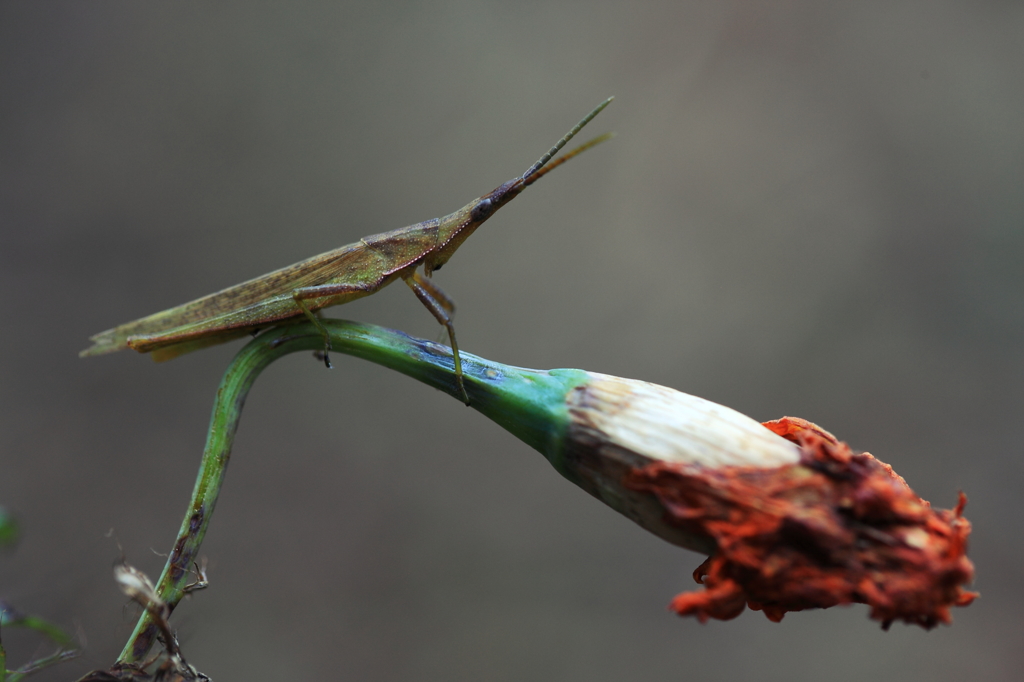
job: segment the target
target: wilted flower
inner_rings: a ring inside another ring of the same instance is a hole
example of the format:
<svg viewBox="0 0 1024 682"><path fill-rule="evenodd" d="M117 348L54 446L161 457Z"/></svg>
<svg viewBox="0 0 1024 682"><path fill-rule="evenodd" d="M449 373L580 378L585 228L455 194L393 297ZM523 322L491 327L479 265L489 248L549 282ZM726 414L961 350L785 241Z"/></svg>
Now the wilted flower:
<svg viewBox="0 0 1024 682"><path fill-rule="evenodd" d="M729 620L750 606L777 622L789 611L859 602L871 606L871 616L887 626L897 619L927 627L950 622L949 607L969 605L977 595L962 588L973 580L973 566L965 554L970 525L962 515L966 499L962 493L954 510L933 510L891 468L867 453L855 453L825 430L805 420L788 417L762 424L729 408L658 385L573 369L543 371L513 367L462 353L462 363L471 406L542 453L560 473L598 499L670 543L711 555L693 574L706 590L677 596L670 606L682 615ZM376 326L325 320L335 349L385 365L459 398L448 348ZM312 336L283 331L265 342L279 353L291 352L287 344L313 344Z"/></svg>
<svg viewBox="0 0 1024 682"><path fill-rule="evenodd" d="M722 619L735 618L747 605L778 622L786 612L864 602L885 628L898 619L928 628L951 621L949 607L970 604L977 595L963 588L973 580L973 565L965 555L970 526L962 514L966 499L962 492L954 510L936 510L916 495L894 470L868 453L855 453L827 431L805 420L787 417L762 424L727 407L655 384L571 369L541 371L511 367L463 353L463 365L472 406L538 450L569 480L648 530L674 544L711 555L693 574L706 590L678 595L670 605L680 615ZM445 351L429 343L396 334L391 343L416 346L399 360L365 356L454 394Z"/></svg>

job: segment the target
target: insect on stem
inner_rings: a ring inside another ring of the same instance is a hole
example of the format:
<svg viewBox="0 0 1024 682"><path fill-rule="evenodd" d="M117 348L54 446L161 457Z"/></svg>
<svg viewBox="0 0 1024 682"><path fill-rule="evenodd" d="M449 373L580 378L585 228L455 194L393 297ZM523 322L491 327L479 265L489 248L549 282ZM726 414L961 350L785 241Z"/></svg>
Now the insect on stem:
<svg viewBox="0 0 1024 682"><path fill-rule="evenodd" d="M104 354L126 348L153 353L154 360L163 361L205 347L229 341L269 326L296 322L305 316L324 335L323 362L330 368L328 335L318 319L318 311L373 294L398 279L404 280L447 332L452 350L455 382L468 405L453 324L454 302L430 279L432 273L444 266L461 244L500 208L549 171L611 136L597 137L549 164L555 154L614 99L609 97L585 117L522 175L505 183L450 214L396 230L367 236L355 242L187 303L101 332L91 338L92 346L79 354L83 356Z"/></svg>

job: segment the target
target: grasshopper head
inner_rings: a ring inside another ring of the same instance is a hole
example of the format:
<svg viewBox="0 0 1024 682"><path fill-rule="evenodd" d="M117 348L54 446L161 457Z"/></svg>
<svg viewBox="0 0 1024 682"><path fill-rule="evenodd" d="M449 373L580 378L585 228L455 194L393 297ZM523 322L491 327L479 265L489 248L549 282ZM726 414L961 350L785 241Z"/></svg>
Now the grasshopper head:
<svg viewBox="0 0 1024 682"><path fill-rule="evenodd" d="M582 152L610 138L610 134L603 135L580 146L549 164L554 155L614 99L610 97L584 118L521 176L503 184L440 221L437 237L437 246L423 259L424 269L427 276L445 264L466 238L499 209L548 172Z"/></svg>
<svg viewBox="0 0 1024 682"><path fill-rule="evenodd" d="M427 276L444 265L467 238L499 209L520 193L526 186L524 178L519 177L505 183L441 220L437 240L438 245L424 260L424 269Z"/></svg>

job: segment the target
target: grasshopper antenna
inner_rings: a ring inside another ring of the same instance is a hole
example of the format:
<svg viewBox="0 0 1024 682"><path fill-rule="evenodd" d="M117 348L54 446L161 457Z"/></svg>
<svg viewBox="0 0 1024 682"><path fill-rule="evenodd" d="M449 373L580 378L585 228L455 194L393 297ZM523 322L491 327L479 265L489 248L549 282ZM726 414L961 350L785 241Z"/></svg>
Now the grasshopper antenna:
<svg viewBox="0 0 1024 682"><path fill-rule="evenodd" d="M560 157L532 175L529 178L522 181L523 187L529 186L554 169L581 153L593 147L614 137L615 133L609 132L592 139Z"/></svg>
<svg viewBox="0 0 1024 682"><path fill-rule="evenodd" d="M545 154L523 174L522 180L528 180L549 162L553 156L581 130L586 125L606 107L611 103L614 97L609 97L585 117ZM595 141L593 144L589 143L585 146L588 148L598 143ZM608 138L602 138L601 141Z"/></svg>

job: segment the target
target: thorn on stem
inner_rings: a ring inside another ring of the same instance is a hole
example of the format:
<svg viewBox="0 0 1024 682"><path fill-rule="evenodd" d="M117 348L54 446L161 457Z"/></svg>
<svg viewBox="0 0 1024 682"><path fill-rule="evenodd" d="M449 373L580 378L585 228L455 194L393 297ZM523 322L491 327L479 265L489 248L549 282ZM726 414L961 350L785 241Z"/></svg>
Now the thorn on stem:
<svg viewBox="0 0 1024 682"><path fill-rule="evenodd" d="M182 590L184 594L190 594L195 591L207 588L209 585L209 581L207 573L207 558L203 557L201 567L198 563L193 562L196 578L193 582L185 586Z"/></svg>

